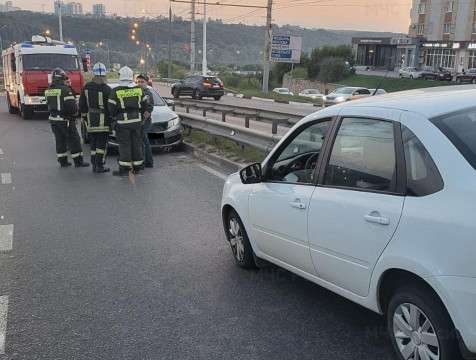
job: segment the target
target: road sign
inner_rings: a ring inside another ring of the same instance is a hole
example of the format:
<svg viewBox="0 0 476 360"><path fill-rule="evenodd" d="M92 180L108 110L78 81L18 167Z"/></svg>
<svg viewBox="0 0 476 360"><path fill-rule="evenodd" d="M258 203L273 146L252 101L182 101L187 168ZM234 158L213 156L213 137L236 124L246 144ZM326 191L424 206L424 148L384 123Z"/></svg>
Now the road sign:
<svg viewBox="0 0 476 360"><path fill-rule="evenodd" d="M270 61L275 62L298 63L300 62L301 53L302 49L302 37L273 35L270 47Z"/></svg>
<svg viewBox="0 0 476 360"><path fill-rule="evenodd" d="M91 50L90 49L86 49L85 52L86 55L90 55L91 54Z"/></svg>

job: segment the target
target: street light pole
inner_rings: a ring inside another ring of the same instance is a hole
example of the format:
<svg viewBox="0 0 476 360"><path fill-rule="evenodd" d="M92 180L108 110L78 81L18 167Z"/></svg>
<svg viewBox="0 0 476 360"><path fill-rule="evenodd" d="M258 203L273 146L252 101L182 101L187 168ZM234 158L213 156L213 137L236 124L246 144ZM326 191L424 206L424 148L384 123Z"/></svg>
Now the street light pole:
<svg viewBox="0 0 476 360"><path fill-rule="evenodd" d="M171 47L172 27L172 15L171 2L169 2L169 29L168 48L168 78L171 79L172 77L172 73L171 54Z"/></svg>
<svg viewBox="0 0 476 360"><path fill-rule="evenodd" d="M203 29L203 49L202 54L203 52L202 69L202 75L206 76L207 74L207 28L206 7L206 0L204 0L204 4L203 2L204 8Z"/></svg>
<svg viewBox="0 0 476 360"><path fill-rule="evenodd" d="M58 10L59 16L59 25L60 41L63 41L63 35L62 18L62 4L59 0L57 3L59 11Z"/></svg>
<svg viewBox="0 0 476 360"><path fill-rule="evenodd" d="M265 40L264 56L263 77L263 92L266 93L268 92L269 82L270 58L270 45L271 41L272 23L272 6L273 0L268 0L267 11L267 18Z"/></svg>
<svg viewBox="0 0 476 360"><path fill-rule="evenodd" d="M195 43L195 0L191 0L191 33L190 54L190 74L193 75L195 71L195 54L196 56L195 50L196 52Z"/></svg>

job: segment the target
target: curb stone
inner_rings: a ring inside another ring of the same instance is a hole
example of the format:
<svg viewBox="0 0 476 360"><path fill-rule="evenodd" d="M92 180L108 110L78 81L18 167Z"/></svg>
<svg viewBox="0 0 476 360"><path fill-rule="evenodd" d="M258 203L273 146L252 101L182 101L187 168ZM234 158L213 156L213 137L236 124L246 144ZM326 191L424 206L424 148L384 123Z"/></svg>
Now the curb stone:
<svg viewBox="0 0 476 360"><path fill-rule="evenodd" d="M182 148L185 152L203 161L218 167L230 173L236 173L248 164L242 163L237 163L217 155L211 154L195 146L188 143L184 142Z"/></svg>

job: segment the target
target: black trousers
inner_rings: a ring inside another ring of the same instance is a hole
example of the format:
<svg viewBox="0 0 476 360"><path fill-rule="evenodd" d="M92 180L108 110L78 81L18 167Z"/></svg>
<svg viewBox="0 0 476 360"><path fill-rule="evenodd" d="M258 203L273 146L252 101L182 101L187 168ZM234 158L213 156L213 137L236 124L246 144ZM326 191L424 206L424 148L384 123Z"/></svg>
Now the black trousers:
<svg viewBox="0 0 476 360"><path fill-rule="evenodd" d="M139 169L142 165L143 161L142 146L142 125L140 121L136 123L126 124L118 124L116 128L116 136L119 146L119 166L125 168L130 168Z"/></svg>
<svg viewBox="0 0 476 360"><path fill-rule="evenodd" d="M77 130L74 120L69 120L67 121L57 121L51 123L51 127L56 139L56 149L58 161L61 163L67 162L67 149L69 148L70 153L72 158L75 159L83 156L80 137Z"/></svg>
<svg viewBox="0 0 476 360"><path fill-rule="evenodd" d="M89 132L88 135L90 140L91 158L91 164L105 164L106 160L107 150L107 144L109 133L107 132Z"/></svg>

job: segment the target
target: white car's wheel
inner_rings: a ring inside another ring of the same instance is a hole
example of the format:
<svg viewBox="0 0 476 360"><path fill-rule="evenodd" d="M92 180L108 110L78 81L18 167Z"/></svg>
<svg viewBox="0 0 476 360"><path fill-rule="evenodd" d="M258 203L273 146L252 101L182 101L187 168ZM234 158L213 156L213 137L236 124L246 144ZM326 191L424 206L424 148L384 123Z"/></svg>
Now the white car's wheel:
<svg viewBox="0 0 476 360"><path fill-rule="evenodd" d="M460 356L456 342L456 336L454 326L445 308L439 299L430 291L421 286L415 285L408 285L397 290L391 299L387 311L387 325L392 344L400 360L418 360L422 359L441 360L455 360Z"/></svg>
<svg viewBox="0 0 476 360"><path fill-rule="evenodd" d="M230 243L233 255L237 264L241 267L249 269L255 267L255 264L253 256L253 251L250 242L243 224L240 218L236 212L233 209L228 215L226 220L227 228L227 237Z"/></svg>

